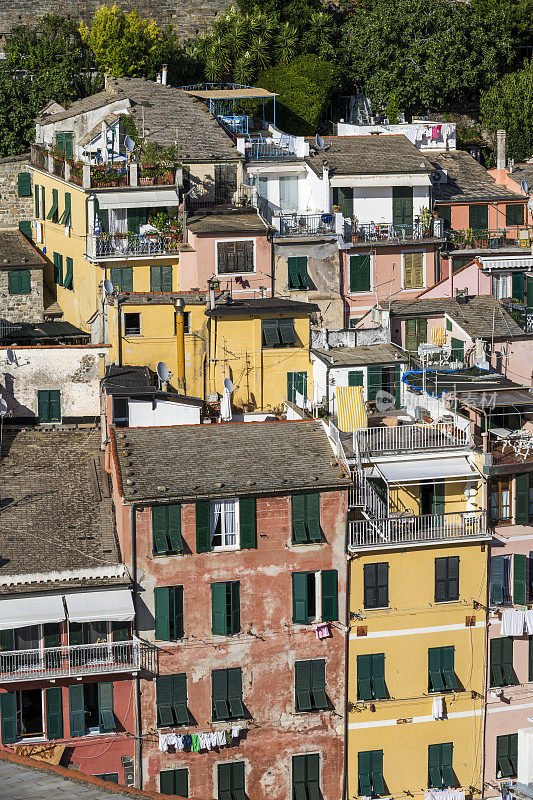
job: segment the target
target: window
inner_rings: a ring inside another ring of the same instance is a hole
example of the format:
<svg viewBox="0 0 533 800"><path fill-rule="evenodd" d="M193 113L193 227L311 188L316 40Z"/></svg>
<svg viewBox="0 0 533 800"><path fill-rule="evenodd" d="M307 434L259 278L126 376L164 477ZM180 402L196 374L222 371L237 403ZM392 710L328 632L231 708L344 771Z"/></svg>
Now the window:
<svg viewBox="0 0 533 800"><path fill-rule="evenodd" d="M98 642L108 642L108 625L106 621L93 621L91 622L69 622L69 645L86 645L95 644Z"/></svg>
<svg viewBox="0 0 533 800"><path fill-rule="evenodd" d="M60 394L60 390L38 390L38 414L39 422L42 423L61 422L61 415Z"/></svg>
<svg viewBox="0 0 533 800"><path fill-rule="evenodd" d="M307 372L301 371L292 371L287 373L287 397L288 401L296 404L302 407L303 403L307 397ZM297 397L297 394L301 395L301 398Z"/></svg>
<svg viewBox="0 0 533 800"><path fill-rule="evenodd" d="M211 584L212 606L212 633L220 635L232 635L240 632L240 585L239 581L233 581L229 582L217 582Z"/></svg>
<svg viewBox="0 0 533 800"><path fill-rule="evenodd" d="M158 727L171 727L175 725L185 725L189 724L189 716L187 704L187 677L185 672L179 674L158 676L156 679L156 689L157 723Z"/></svg>
<svg viewBox="0 0 533 800"><path fill-rule="evenodd" d="M185 312L183 313L184 321L184 333L189 334L191 333L191 316L190 312Z"/></svg>
<svg viewBox="0 0 533 800"><path fill-rule="evenodd" d="M228 164L215 164L215 195L217 200L225 200L229 202L233 200L233 196L237 189L237 166Z"/></svg>
<svg viewBox="0 0 533 800"><path fill-rule="evenodd" d="M385 794L385 789L383 777L383 750L373 750L371 751L360 751L358 754L358 792L359 796L374 797L380 796Z"/></svg>
<svg viewBox="0 0 533 800"><path fill-rule="evenodd" d="M325 688L325 659L313 659L315 660L295 661L295 708L297 712L324 710L328 708L328 703Z"/></svg>
<svg viewBox="0 0 533 800"><path fill-rule="evenodd" d="M117 427L127 427L129 424L129 403L127 398L121 398L113 397L113 424Z"/></svg>
<svg viewBox="0 0 533 800"><path fill-rule="evenodd" d="M31 275L30 270L10 270L8 274L8 288L9 294L26 294L31 293Z"/></svg>
<svg viewBox="0 0 533 800"><path fill-rule="evenodd" d="M413 226L413 187L409 186L405 187L398 186L392 188L392 213L393 217L392 221L394 227L404 225L409 226Z"/></svg>
<svg viewBox="0 0 533 800"><path fill-rule="evenodd" d="M250 273L254 272L254 245L253 241L237 241L233 242L221 242L217 243L217 274L231 274Z"/></svg>
<svg viewBox="0 0 533 800"><path fill-rule="evenodd" d="M152 506L152 525L153 555L173 555L183 553L183 542L181 532L181 504L171 504L169 505L162 505Z"/></svg>
<svg viewBox="0 0 533 800"><path fill-rule="evenodd" d="M285 176L279 178L280 209L282 213L293 212L298 211L298 176Z"/></svg>
<svg viewBox="0 0 533 800"><path fill-rule="evenodd" d="M56 147L66 158L71 159L73 158L73 132L56 132Z"/></svg>
<svg viewBox="0 0 533 800"><path fill-rule="evenodd" d="M307 268L307 257L303 256L299 257L290 257L287 259L288 269L288 288L294 290L310 289L310 284Z"/></svg>
<svg viewBox="0 0 533 800"><path fill-rule="evenodd" d="M106 733L113 732L116 728L113 707L113 683L88 683L79 685L70 685L69 690L69 703L70 737L84 736L88 733Z"/></svg>
<svg viewBox="0 0 533 800"><path fill-rule="evenodd" d="M498 300L512 296L512 281L510 275L496 275L492 274L492 295Z"/></svg>
<svg viewBox="0 0 533 800"><path fill-rule="evenodd" d="M490 687L499 687L516 684L516 679L513 667L513 641L512 637L501 637L491 639L490 644Z"/></svg>
<svg viewBox="0 0 533 800"><path fill-rule="evenodd" d="M246 800L245 783L245 762L226 762L217 765L218 796L219 800Z"/></svg>
<svg viewBox="0 0 533 800"><path fill-rule="evenodd" d="M444 224L444 229L448 231L451 227L451 206L437 206L435 210L436 210L439 218L443 220Z"/></svg>
<svg viewBox="0 0 533 800"><path fill-rule="evenodd" d="M183 586L175 586L173 587L159 587L154 589L155 613L155 638L159 640L174 641L182 637L184 633L183 620Z"/></svg>
<svg viewBox="0 0 533 800"><path fill-rule="evenodd" d="M129 312L124 314L124 325L125 335L128 336L141 335L140 313L136 312L135 313Z"/></svg>
<svg viewBox="0 0 533 800"><path fill-rule="evenodd" d="M45 690L46 729L46 739L51 740L63 738L63 718L62 695L62 691L61 687L53 687Z"/></svg>
<svg viewBox="0 0 533 800"><path fill-rule="evenodd" d="M1 733L2 744L15 743L18 739L45 735L43 714L42 689L34 689L14 692L7 692L0 695Z"/></svg>
<svg viewBox="0 0 533 800"><path fill-rule="evenodd" d="M459 600L459 556L450 556L452 557L435 558L435 602L449 602Z"/></svg>
<svg viewBox="0 0 533 800"><path fill-rule="evenodd" d="M469 228L473 229L476 232L487 232L488 226L488 205L485 204L469 205Z"/></svg>
<svg viewBox="0 0 533 800"><path fill-rule="evenodd" d="M528 525L530 520L533 502L533 481L531 480L530 473L524 473L515 475L515 523L519 524Z"/></svg>
<svg viewBox="0 0 533 800"><path fill-rule="evenodd" d="M188 776L188 768L176 768L178 769L164 770L160 771L160 785L159 790L161 794L176 795L183 797L189 797Z"/></svg>
<svg viewBox="0 0 533 800"><path fill-rule="evenodd" d="M417 354L419 345L427 342L427 319L423 318L416 319L407 319L405 323L405 347L409 352Z"/></svg>
<svg viewBox="0 0 533 800"><path fill-rule="evenodd" d="M212 708L213 720L228 720L242 718L245 714L242 697L242 671L240 667L234 668L212 670L211 674L212 678Z"/></svg>
<svg viewBox="0 0 533 800"><path fill-rule="evenodd" d="M262 320L262 343L264 348L285 347L296 346L296 337L294 325L294 319L286 319L268 319Z"/></svg>
<svg viewBox="0 0 533 800"><path fill-rule="evenodd" d="M73 290L73 259L70 257L66 257L66 271L64 280L63 284L64 288L69 290Z"/></svg>
<svg viewBox="0 0 533 800"><path fill-rule="evenodd" d="M442 744L428 745L428 787L438 789L455 786L455 781L452 764L453 754L453 743L446 743Z"/></svg>
<svg viewBox="0 0 533 800"><path fill-rule="evenodd" d="M62 286L63 282L63 256L55 252L53 254L54 273L53 276L54 283L59 286Z"/></svg>
<svg viewBox="0 0 533 800"><path fill-rule="evenodd" d="M506 226L523 225L524 223L524 204L508 204L505 206L506 222Z"/></svg>
<svg viewBox="0 0 533 800"><path fill-rule="evenodd" d="M318 621L333 621L338 620L337 570L324 570L320 572L292 572L293 598L293 623L308 624Z"/></svg>
<svg viewBox="0 0 533 800"><path fill-rule="evenodd" d="M59 224L66 226L71 226L71 194L66 191L64 202L64 210L59 220Z"/></svg>
<svg viewBox="0 0 533 800"><path fill-rule="evenodd" d="M27 172L18 173L18 197L31 197L32 193L31 182L31 174Z"/></svg>
<svg viewBox="0 0 533 800"><path fill-rule="evenodd" d="M150 292L172 292L172 265L156 265L150 267Z"/></svg>
<svg viewBox="0 0 533 800"><path fill-rule="evenodd" d="M513 734L497 736L496 741L496 775L497 779L504 778L513 778L517 776L518 744L518 733Z"/></svg>
<svg viewBox="0 0 533 800"><path fill-rule="evenodd" d="M523 272L513 272L511 281L512 289L512 298L513 298L521 303L525 303L525 294L526 288L525 283L526 283L525 279L526 277Z"/></svg>
<svg viewBox="0 0 533 800"><path fill-rule="evenodd" d="M301 544L316 543L322 541L322 533L320 525L320 493L293 494L291 499L292 515L292 544Z"/></svg>
<svg viewBox="0 0 533 800"><path fill-rule="evenodd" d="M454 665L454 656L455 650L454 646L428 648L428 680L429 692L441 692L449 690L457 690L458 686Z"/></svg>
<svg viewBox="0 0 533 800"><path fill-rule="evenodd" d="M52 205L46 217L46 219L51 221L57 224L58 218L58 189L52 189Z"/></svg>
<svg viewBox="0 0 533 800"><path fill-rule="evenodd" d="M510 556L492 556L490 562L490 602L491 606L501 605L507 602L511 599L510 590Z"/></svg>
<svg viewBox="0 0 533 800"><path fill-rule="evenodd" d="M350 258L350 292L356 293L361 292L368 292L372 290L371 281L371 259L370 255L352 255Z"/></svg>
<svg viewBox="0 0 533 800"><path fill-rule="evenodd" d="M451 354L452 360L464 362L464 341L451 336Z"/></svg>
<svg viewBox="0 0 533 800"><path fill-rule="evenodd" d="M292 800L320 800L321 796L320 787L320 761L319 754L312 754L294 755L292 758Z"/></svg>
<svg viewBox="0 0 533 800"><path fill-rule="evenodd" d="M363 569L364 591L364 608L370 609L377 608L386 608L389 604L389 597L388 580L389 564L386 562L365 564Z"/></svg>
<svg viewBox="0 0 533 800"><path fill-rule="evenodd" d="M492 522L499 522L511 520L510 485L510 477L503 477L498 479L492 479L490 483L490 516Z"/></svg>
<svg viewBox="0 0 533 800"><path fill-rule="evenodd" d="M424 287L424 256L423 252L402 253L403 263L403 289L418 288Z"/></svg>
<svg viewBox="0 0 533 800"><path fill-rule="evenodd" d="M357 700L387 699L387 692L385 682L385 654L366 654L357 656Z"/></svg>
<svg viewBox="0 0 533 800"><path fill-rule="evenodd" d="M239 524L238 503L238 499L228 499L211 501L211 549L215 550L226 549L239 548Z"/></svg>
<svg viewBox="0 0 533 800"><path fill-rule="evenodd" d="M117 267L110 269L110 279L115 289L118 289L123 292L133 292L133 267Z"/></svg>

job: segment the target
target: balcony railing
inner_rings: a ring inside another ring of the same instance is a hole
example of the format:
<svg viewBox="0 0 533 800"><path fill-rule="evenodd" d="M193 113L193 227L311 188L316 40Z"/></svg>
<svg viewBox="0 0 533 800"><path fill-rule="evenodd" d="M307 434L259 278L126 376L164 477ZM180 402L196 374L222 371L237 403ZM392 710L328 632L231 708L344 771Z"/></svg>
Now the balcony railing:
<svg viewBox="0 0 533 800"><path fill-rule="evenodd" d="M138 671L142 669L154 673L157 666L157 649L153 646L134 638L129 641L115 642L24 650L0 652L0 684L11 682L88 675L94 675Z"/></svg>
<svg viewBox="0 0 533 800"><path fill-rule="evenodd" d="M349 548L355 550L378 547L391 547L421 544L428 542L448 541L466 539L479 539L488 538L485 511L468 511L416 516L412 515L369 520L349 521Z"/></svg>
<svg viewBox="0 0 533 800"><path fill-rule="evenodd" d="M513 226L500 229L470 229L453 230L447 231L447 238L450 245L456 249L496 249L508 247L520 247L529 248L533 240L533 227L523 226Z"/></svg>
<svg viewBox="0 0 533 800"><path fill-rule="evenodd" d="M355 244L374 242L379 244L413 242L429 239L437 239L444 238L443 221L438 219L426 224L420 222L412 225L407 224L377 223L346 223L344 236L345 240Z"/></svg>
<svg viewBox="0 0 533 800"><path fill-rule="evenodd" d="M177 232L169 234L97 234L87 236L87 254L94 258L127 257L145 256L171 254L179 252L182 241L182 234Z"/></svg>
<svg viewBox="0 0 533 800"><path fill-rule="evenodd" d="M320 214L306 214L291 213L280 215L279 220L280 225L279 232L279 236L305 236L335 233L335 219L333 214L326 213Z"/></svg>
<svg viewBox="0 0 533 800"><path fill-rule="evenodd" d="M296 141L295 137L289 135L285 135L275 139L263 139L262 137L246 142L245 149L246 156L252 160L288 158L296 156Z"/></svg>
<svg viewBox="0 0 533 800"><path fill-rule="evenodd" d="M354 431L354 452L359 452L363 456L400 452L412 452L428 450L444 450L465 448L469 446L471 441L470 428L463 430L457 428L452 424L437 423L433 424L416 424L391 427L377 427L358 430Z"/></svg>
<svg viewBox="0 0 533 800"><path fill-rule="evenodd" d="M379 519L386 518L388 514L387 504L373 487L364 475L357 474L355 478L353 487L349 491L349 508L359 508L365 513Z"/></svg>

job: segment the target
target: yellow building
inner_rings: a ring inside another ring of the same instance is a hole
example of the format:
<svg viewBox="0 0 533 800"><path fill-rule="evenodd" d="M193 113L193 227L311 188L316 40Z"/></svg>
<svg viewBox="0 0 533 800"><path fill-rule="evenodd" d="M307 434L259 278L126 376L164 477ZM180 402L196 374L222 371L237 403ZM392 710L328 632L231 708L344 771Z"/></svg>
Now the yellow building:
<svg viewBox="0 0 533 800"><path fill-rule="evenodd" d="M475 465L467 433L439 423L434 425L370 428L358 433L359 477L353 498L348 545L350 559L347 798L386 795L421 798L428 789L463 789L467 798L480 795L482 783L483 706L486 644L486 586L489 537L483 507L482 478Z"/></svg>

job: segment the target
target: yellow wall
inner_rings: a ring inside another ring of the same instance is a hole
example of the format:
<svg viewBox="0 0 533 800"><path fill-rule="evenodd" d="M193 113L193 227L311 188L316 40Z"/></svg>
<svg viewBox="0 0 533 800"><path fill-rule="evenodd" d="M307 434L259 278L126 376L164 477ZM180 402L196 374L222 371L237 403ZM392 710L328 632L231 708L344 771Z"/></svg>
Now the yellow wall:
<svg viewBox="0 0 533 800"><path fill-rule="evenodd" d="M445 513L457 513L469 510L479 510L483 509L481 490L483 485L479 482L475 498L470 498L473 502L471 506L467 506L467 499L465 495L465 489L472 483L460 479L454 480L449 479L445 482L444 502L445 500ZM420 502L420 484L406 484L402 486L391 486L389 492L389 512L394 513L410 513L418 515L421 511Z"/></svg>
<svg viewBox="0 0 533 800"><path fill-rule="evenodd" d="M348 734L348 798L358 795L358 751L383 750L383 775L387 791L394 796L403 796L406 789L419 799L428 785L427 756L429 744L453 742L453 767L458 786L481 788L482 695L484 690L485 629L485 612L481 609L473 610L473 599L486 604L486 578L487 546L477 543L438 547L406 548L402 551L379 549L350 558L350 607L352 614L360 616L350 620L348 697L351 707ZM432 721L432 696L428 691L428 647L455 646L455 671L459 685L459 691L444 693L449 718L442 721ZM376 711L371 711L369 702L357 701L357 654L385 653L385 680L390 699L373 701ZM363 609L363 575L364 563L389 562L389 608L377 610ZM459 601L451 603L434 603L434 558L459 555ZM475 616L476 627L465 626L466 617Z"/></svg>

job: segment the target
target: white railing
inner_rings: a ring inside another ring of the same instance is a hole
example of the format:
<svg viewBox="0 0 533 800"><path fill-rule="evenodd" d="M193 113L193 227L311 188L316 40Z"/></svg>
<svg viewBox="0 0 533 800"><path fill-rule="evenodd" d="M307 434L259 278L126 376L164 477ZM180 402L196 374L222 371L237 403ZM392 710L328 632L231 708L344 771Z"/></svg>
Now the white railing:
<svg viewBox="0 0 533 800"><path fill-rule="evenodd" d="M487 536L485 511L469 511L417 516L413 515L393 517L382 519L353 521L349 522L349 549L368 548L378 546L395 546L433 541L483 538Z"/></svg>
<svg viewBox="0 0 533 800"><path fill-rule="evenodd" d="M140 256L161 255L179 252L182 242L182 237L179 232L166 234L158 233L134 234L96 234L87 236L87 253L94 258L117 257L133 257Z"/></svg>
<svg viewBox="0 0 533 800"><path fill-rule="evenodd" d="M432 449L439 450L443 449L466 448L471 444L470 426L463 430L458 428L452 424L441 423L433 424L416 424L391 427L378 427L354 430L354 452L360 451L361 455L377 453L407 451L407 452Z"/></svg>
<svg viewBox="0 0 533 800"><path fill-rule="evenodd" d="M155 649L136 638L128 641L54 647L13 651L0 651L0 683L28 680L122 672L137 671L142 668L153 672L155 661Z"/></svg>
<svg viewBox="0 0 533 800"><path fill-rule="evenodd" d="M387 503L382 499L363 473L356 473L354 477L354 483L349 492L349 507L353 508L360 507L364 513L368 514L376 518L385 518L388 514Z"/></svg>

